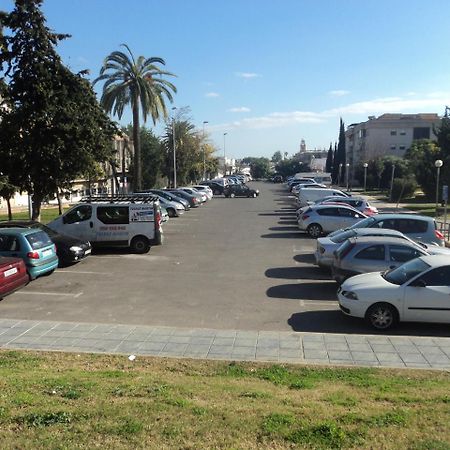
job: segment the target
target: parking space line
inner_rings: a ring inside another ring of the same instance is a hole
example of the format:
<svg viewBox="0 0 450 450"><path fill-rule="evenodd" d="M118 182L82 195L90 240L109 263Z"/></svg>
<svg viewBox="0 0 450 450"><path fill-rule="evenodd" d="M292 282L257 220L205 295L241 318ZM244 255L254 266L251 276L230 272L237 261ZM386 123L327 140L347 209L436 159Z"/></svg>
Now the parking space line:
<svg viewBox="0 0 450 450"><path fill-rule="evenodd" d="M66 296L76 298L80 297L83 293L84 292L75 293L77 294L67 293L61 293L49 292L29 291L21 291L17 293L18 295L22 294L29 295L37 295L56 296Z"/></svg>

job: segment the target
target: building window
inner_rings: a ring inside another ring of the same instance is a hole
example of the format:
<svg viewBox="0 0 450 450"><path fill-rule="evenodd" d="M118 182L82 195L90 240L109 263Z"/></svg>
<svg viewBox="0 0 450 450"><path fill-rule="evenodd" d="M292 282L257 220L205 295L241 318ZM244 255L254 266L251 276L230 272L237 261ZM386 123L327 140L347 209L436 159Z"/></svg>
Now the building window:
<svg viewBox="0 0 450 450"><path fill-rule="evenodd" d="M406 145L400 145L399 148L399 150L406 150Z"/></svg>
<svg viewBox="0 0 450 450"><path fill-rule="evenodd" d="M405 136L406 134L406 130L400 130L399 134L402 136Z"/></svg>
<svg viewBox="0 0 450 450"><path fill-rule="evenodd" d="M390 148L390 150L394 150L395 152L396 148L396 145L391 145Z"/></svg>
<svg viewBox="0 0 450 450"><path fill-rule="evenodd" d="M397 131L395 130L391 130L390 133L391 136L396 136L397 135Z"/></svg>
<svg viewBox="0 0 450 450"><path fill-rule="evenodd" d="M421 139L429 139L430 137L430 128L428 127L415 127L413 130L413 138L414 140Z"/></svg>

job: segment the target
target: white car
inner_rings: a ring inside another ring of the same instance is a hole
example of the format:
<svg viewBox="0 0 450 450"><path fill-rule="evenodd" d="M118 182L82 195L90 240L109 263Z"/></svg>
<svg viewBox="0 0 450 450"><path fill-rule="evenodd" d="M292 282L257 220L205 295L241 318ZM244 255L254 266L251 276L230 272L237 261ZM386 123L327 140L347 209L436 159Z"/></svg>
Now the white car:
<svg viewBox="0 0 450 450"><path fill-rule="evenodd" d="M366 273L349 278L340 287L338 291L338 299L341 310L347 315L366 319L376 330L384 330L388 329L400 321L446 323L450 323L450 257L441 255L419 257L412 260L391 271Z"/></svg>
<svg viewBox="0 0 450 450"><path fill-rule="evenodd" d="M207 196L208 200L211 200L213 197L213 193L212 189L208 186L198 185L196 185L192 187Z"/></svg>
<svg viewBox="0 0 450 450"><path fill-rule="evenodd" d="M343 205L317 205L309 207L299 216L298 221L299 229L307 232L311 237L316 238L322 235L339 229L348 227L367 217L366 215L355 209L349 206Z"/></svg>

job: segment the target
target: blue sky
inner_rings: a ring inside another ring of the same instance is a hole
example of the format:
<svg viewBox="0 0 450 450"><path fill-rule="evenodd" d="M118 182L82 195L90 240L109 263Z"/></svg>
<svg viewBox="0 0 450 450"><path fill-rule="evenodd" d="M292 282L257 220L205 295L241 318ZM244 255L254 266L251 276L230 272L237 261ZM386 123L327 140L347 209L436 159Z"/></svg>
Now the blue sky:
<svg viewBox="0 0 450 450"><path fill-rule="evenodd" d="M299 150L300 139L305 139L308 149L326 148L338 138L339 116L348 124L366 120L368 115L379 115L385 112L434 112L443 114L445 105L450 105L450 3L446 0L419 1L415 0L347 0L339 2L332 0L229 0L222 2L211 0L126 0L45 0L43 6L48 26L58 32L73 35L58 46L63 60L75 71L89 68L92 80L97 76L104 57L125 42L136 55L164 57L166 69L178 75L174 82L178 89L174 105L179 108L189 106L193 121L200 130L207 120L206 129L219 154L223 152L223 133L226 132L226 152L229 157L270 156L277 150L293 154ZM11 10L13 0L0 0L0 9ZM127 113L121 123L129 123L131 115ZM162 127L156 127L157 135Z"/></svg>

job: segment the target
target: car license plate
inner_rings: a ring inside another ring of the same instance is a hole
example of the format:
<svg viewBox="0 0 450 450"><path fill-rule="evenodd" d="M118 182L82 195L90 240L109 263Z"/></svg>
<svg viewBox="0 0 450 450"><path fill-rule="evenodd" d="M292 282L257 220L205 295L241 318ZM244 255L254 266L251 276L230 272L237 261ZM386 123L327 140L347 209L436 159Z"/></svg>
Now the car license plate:
<svg viewBox="0 0 450 450"><path fill-rule="evenodd" d="M91 253L91 249L87 249L84 253L86 255L92 254Z"/></svg>
<svg viewBox="0 0 450 450"><path fill-rule="evenodd" d="M47 250L44 250L42 253L43 257L46 257L52 255L53 253L51 249Z"/></svg>
<svg viewBox="0 0 450 450"><path fill-rule="evenodd" d="M17 273L18 271L18 269L16 268L12 268L10 269L5 271L4 274L5 278L13 275Z"/></svg>

